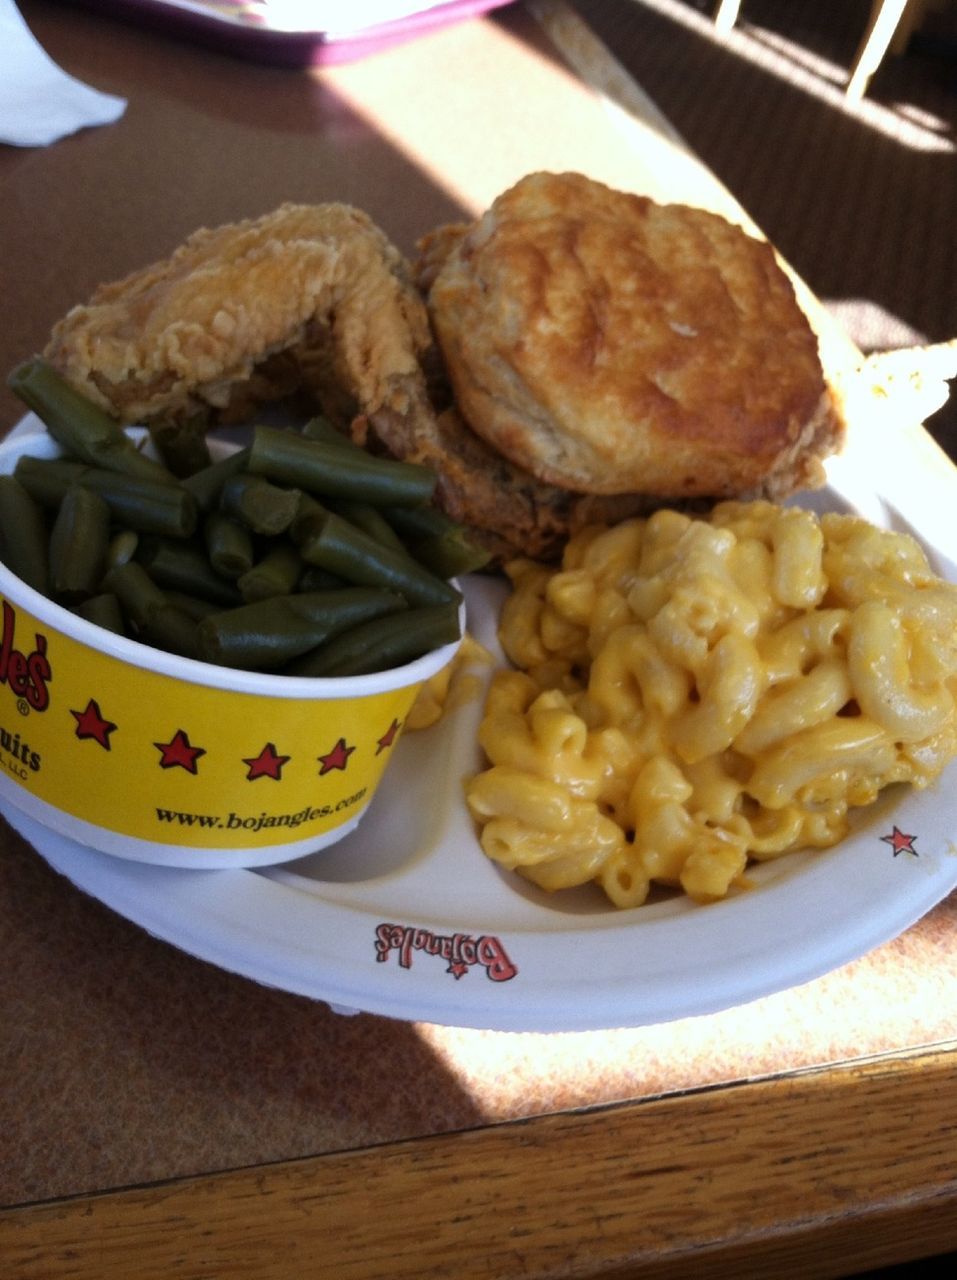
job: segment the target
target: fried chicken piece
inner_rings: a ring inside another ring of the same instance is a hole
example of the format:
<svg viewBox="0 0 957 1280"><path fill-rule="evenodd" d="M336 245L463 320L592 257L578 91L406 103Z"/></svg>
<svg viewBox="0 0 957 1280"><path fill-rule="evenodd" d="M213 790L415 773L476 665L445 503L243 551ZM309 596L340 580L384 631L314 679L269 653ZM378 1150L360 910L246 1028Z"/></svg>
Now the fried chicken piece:
<svg viewBox="0 0 957 1280"><path fill-rule="evenodd" d="M78 390L125 422L184 419L203 412L234 419L259 400L285 395L299 384L323 395L333 385L346 407L371 412L385 407L403 413L423 381L418 358L430 340L427 316L404 257L364 212L343 204L300 205L287 203L265 216L195 233L167 259L97 289L89 303L75 307L55 326L45 354Z"/></svg>

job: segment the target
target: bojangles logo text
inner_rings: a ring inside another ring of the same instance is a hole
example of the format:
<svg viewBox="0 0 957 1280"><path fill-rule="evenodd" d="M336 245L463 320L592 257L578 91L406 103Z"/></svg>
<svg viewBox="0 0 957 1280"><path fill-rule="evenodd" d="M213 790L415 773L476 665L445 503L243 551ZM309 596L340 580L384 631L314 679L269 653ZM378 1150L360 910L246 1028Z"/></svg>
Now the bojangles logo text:
<svg viewBox="0 0 957 1280"><path fill-rule="evenodd" d="M474 966L480 966L492 982L504 982L516 976L518 968L509 958L501 941L493 935L481 935L476 938L466 934L439 935L427 929L391 923L380 923L376 929L376 961L384 963L394 951L400 968L411 968L414 952L440 957L447 962L446 971L458 980Z"/></svg>
<svg viewBox="0 0 957 1280"><path fill-rule="evenodd" d="M25 700L29 707L36 711L44 711L49 704L48 684L52 678L51 666L47 657L47 639L42 633L35 633L35 648L27 655L15 646L17 617L13 607L4 599L2 606L2 635L0 639L0 683L6 684L17 697Z"/></svg>

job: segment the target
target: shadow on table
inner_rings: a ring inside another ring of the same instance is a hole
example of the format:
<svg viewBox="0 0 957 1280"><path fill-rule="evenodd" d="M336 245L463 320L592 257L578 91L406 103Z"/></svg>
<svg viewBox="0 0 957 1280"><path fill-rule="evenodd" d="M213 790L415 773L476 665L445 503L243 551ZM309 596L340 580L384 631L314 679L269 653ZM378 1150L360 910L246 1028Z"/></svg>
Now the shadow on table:
<svg viewBox="0 0 957 1280"><path fill-rule="evenodd" d="M69 885L4 824L5 857L0 862L0 939L5 971L0 1010L0 1116L7 1155L0 1166L0 1203L7 1205L343 1150L466 1128L486 1122L485 1117L412 1025L369 1015L341 1016L318 1003L229 974L159 941Z"/></svg>

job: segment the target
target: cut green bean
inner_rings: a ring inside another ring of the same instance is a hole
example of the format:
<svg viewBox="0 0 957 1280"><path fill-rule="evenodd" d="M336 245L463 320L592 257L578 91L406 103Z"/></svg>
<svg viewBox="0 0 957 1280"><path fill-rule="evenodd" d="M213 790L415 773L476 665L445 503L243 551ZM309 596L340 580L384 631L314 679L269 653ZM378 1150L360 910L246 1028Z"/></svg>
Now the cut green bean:
<svg viewBox="0 0 957 1280"><path fill-rule="evenodd" d="M249 449L240 449L214 462L201 470L182 479L182 486L190 492L202 512L208 512L218 506L223 487L227 480L245 470L248 457Z"/></svg>
<svg viewBox="0 0 957 1280"><path fill-rule="evenodd" d="M173 604L152 580L141 565L133 561L110 569L104 579L104 588L117 596L126 615L132 621L138 637L147 643L179 655L195 658L200 657L196 622Z"/></svg>
<svg viewBox="0 0 957 1280"><path fill-rule="evenodd" d="M294 543L299 544L312 534L320 532L331 511L308 493L301 493L299 499L296 515L288 531L290 536Z"/></svg>
<svg viewBox="0 0 957 1280"><path fill-rule="evenodd" d="M72 455L96 467L158 482L175 483L174 477L164 466L140 452L118 422L79 392L48 362L39 357L22 363L8 377L9 387L46 425L50 434Z"/></svg>
<svg viewBox="0 0 957 1280"><path fill-rule="evenodd" d="M71 456L53 459L21 458L14 484L41 531L39 575L47 574L45 591L101 625L175 653L246 670L290 671L301 662L314 674L345 674L396 665L458 636L457 609L462 597L446 579L486 561L469 534L429 506L437 478L426 468L373 456L324 418L314 419L300 433L256 426L250 444L211 464L203 425L151 427L154 444L180 478L160 467L161 480L151 479L128 459L138 451L119 425L84 400L80 422L50 432ZM10 381L38 403L44 389L61 412L73 391L50 366L38 360L16 370ZM347 647L326 652L345 635L352 637Z"/></svg>
<svg viewBox="0 0 957 1280"><path fill-rule="evenodd" d="M449 578L485 567L491 559L491 554L467 527L454 521L443 512L432 506L425 505L418 507L391 507L384 510L383 515L402 537L411 554L433 572L444 578Z"/></svg>
<svg viewBox="0 0 957 1280"><path fill-rule="evenodd" d="M487 566L491 559L491 552L478 542L466 528L459 526L443 533L408 541L407 545L413 558L440 577L446 579L477 571Z"/></svg>
<svg viewBox="0 0 957 1280"><path fill-rule="evenodd" d="M106 567L109 541L110 513L104 498L92 491L78 486L69 490L62 501L51 531L49 547L50 580L53 593L70 602L95 594Z"/></svg>
<svg viewBox="0 0 957 1280"><path fill-rule="evenodd" d="M134 530L125 529L117 532L112 538L107 549L106 569L124 563L135 558L140 544L140 535Z"/></svg>
<svg viewBox="0 0 957 1280"><path fill-rule="evenodd" d="M404 539L415 539L442 535L452 530L462 527L434 505L425 504L415 507L396 506L384 508L382 514Z"/></svg>
<svg viewBox="0 0 957 1280"><path fill-rule="evenodd" d="M150 437L165 466L174 477L181 478L188 477L209 467L211 462L205 419L199 414L185 422L163 422L151 424L149 428Z"/></svg>
<svg viewBox="0 0 957 1280"><path fill-rule="evenodd" d="M337 575L312 565L307 565L303 569L298 585L298 590L305 593L314 591L327 590L348 585L344 579Z"/></svg>
<svg viewBox="0 0 957 1280"><path fill-rule="evenodd" d="M114 519L119 523L141 532L179 538L188 538L196 529L198 514L195 500L182 486L161 484L135 477L122 475L101 469L89 468L79 476L77 484L100 494L107 504Z"/></svg>
<svg viewBox="0 0 957 1280"><path fill-rule="evenodd" d="M74 606L73 612L87 621L119 635L125 635L127 631L121 606L116 595L111 592L106 592L83 599Z"/></svg>
<svg viewBox="0 0 957 1280"><path fill-rule="evenodd" d="M287 675L327 677L344 677L371 673L407 663L440 646L455 642L460 636L458 612L454 605L440 605L410 610L401 614L379 618L359 625L335 637L319 648L290 663L286 669Z"/></svg>
<svg viewBox="0 0 957 1280"><path fill-rule="evenodd" d="M43 459L24 454L16 462L13 474L32 497L44 507L57 508L68 489L77 483L79 479L89 468L83 463L64 458Z"/></svg>
<svg viewBox="0 0 957 1280"><path fill-rule="evenodd" d="M49 594L50 586L47 527L42 507L13 475L1 475L0 480L0 556L11 571L31 587L42 594Z"/></svg>
<svg viewBox="0 0 957 1280"><path fill-rule="evenodd" d="M423 504L418 506L389 506L381 509L380 513L394 533L413 557L438 576L448 578L475 571L486 566L491 559L491 553L467 527L453 520L433 505Z"/></svg>
<svg viewBox="0 0 957 1280"><path fill-rule="evenodd" d="M164 588L164 593L169 603L197 622L213 613L220 612L223 604L204 599L173 589Z"/></svg>
<svg viewBox="0 0 957 1280"><path fill-rule="evenodd" d="M37 502L48 508L57 508L70 488L81 485L100 494L107 503L115 520L136 530L186 538L195 530L197 519L196 499L180 485L156 482L95 467L67 458L44 459L23 455L16 463L13 474Z"/></svg>
<svg viewBox="0 0 957 1280"><path fill-rule="evenodd" d="M282 541L271 547L264 556L237 580L237 586L244 600L248 603L291 594L296 590L303 573L303 563L296 547L290 543ZM326 582L325 587L339 585L335 582Z"/></svg>
<svg viewBox="0 0 957 1280"><path fill-rule="evenodd" d="M207 516L204 525L204 536L208 557L214 570L226 579L236 580L252 568L255 558L252 536L247 526L220 511L213 511Z"/></svg>
<svg viewBox="0 0 957 1280"><path fill-rule="evenodd" d="M236 585L217 574L208 560L203 549L194 543L157 539L145 544L139 554L139 560L154 581L165 590L175 590L228 607L237 606L242 603L242 597Z"/></svg>
<svg viewBox="0 0 957 1280"><path fill-rule="evenodd" d="M323 593L277 597L206 617L199 625L200 652L206 660L226 666L251 670L277 670L293 659L358 623L402 610L406 607L403 598L392 593L361 588L345 588Z"/></svg>
<svg viewBox="0 0 957 1280"><path fill-rule="evenodd" d="M425 467L376 457L354 448L349 441L341 444L311 439L296 433L257 425L250 448L249 471L277 483L293 484L312 493L379 505L389 503L397 505L426 502L432 497L436 483L436 475Z"/></svg>
<svg viewBox="0 0 957 1280"><path fill-rule="evenodd" d="M357 444L344 432L339 429L326 417L318 415L305 423L301 429L301 435L308 439L331 444L337 444L357 452L364 453L362 446Z"/></svg>
<svg viewBox="0 0 957 1280"><path fill-rule="evenodd" d="M240 473L226 480L220 496L222 510L238 519L255 533L267 536L276 536L286 531L295 519L299 506L299 490L278 487L259 475Z"/></svg>
<svg viewBox="0 0 957 1280"><path fill-rule="evenodd" d="M142 566L134 561L110 568L104 577L104 586L107 591L116 595L125 613L137 628L145 624L151 613L167 607L169 602L161 589Z"/></svg>
<svg viewBox="0 0 957 1280"><path fill-rule="evenodd" d="M379 509L367 503L363 503L326 499L329 509L346 519L380 543L395 550L406 552L406 547L402 540Z"/></svg>
<svg viewBox="0 0 957 1280"><path fill-rule="evenodd" d="M394 590L405 596L411 605L447 603L458 599L458 593L446 583L419 565L405 552L397 552L381 544L337 515L329 513L319 522L308 529L299 545L300 554L306 562L336 574L355 584Z"/></svg>

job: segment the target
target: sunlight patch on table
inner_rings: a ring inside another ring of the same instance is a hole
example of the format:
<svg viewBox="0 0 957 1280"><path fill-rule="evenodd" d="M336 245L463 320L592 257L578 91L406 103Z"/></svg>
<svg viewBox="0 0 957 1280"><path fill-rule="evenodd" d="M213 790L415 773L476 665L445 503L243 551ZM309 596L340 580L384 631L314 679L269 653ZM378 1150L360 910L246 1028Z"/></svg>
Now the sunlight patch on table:
<svg viewBox="0 0 957 1280"><path fill-rule="evenodd" d="M725 32L718 30L709 15L692 10L677 0L633 0L790 84L821 102L911 149L922 152L953 153L957 148L957 142L939 132L943 123L927 113L903 104L893 110L870 98L848 99L844 92L849 69L822 58L778 33L745 23Z"/></svg>
<svg viewBox="0 0 957 1280"><path fill-rule="evenodd" d="M587 81L492 19L481 19L434 32L402 47L402 58L386 52L355 63L317 70L314 74L404 156L410 160L469 215L481 213L502 192L531 171L577 171L617 188L679 199L702 187L701 164L681 148L651 102L630 111L631 146L623 146L620 131L608 128L609 96ZM441 100L436 96L434 67L438 61L456 67L459 73L443 85ZM491 103L482 86L491 78L506 88Z"/></svg>

